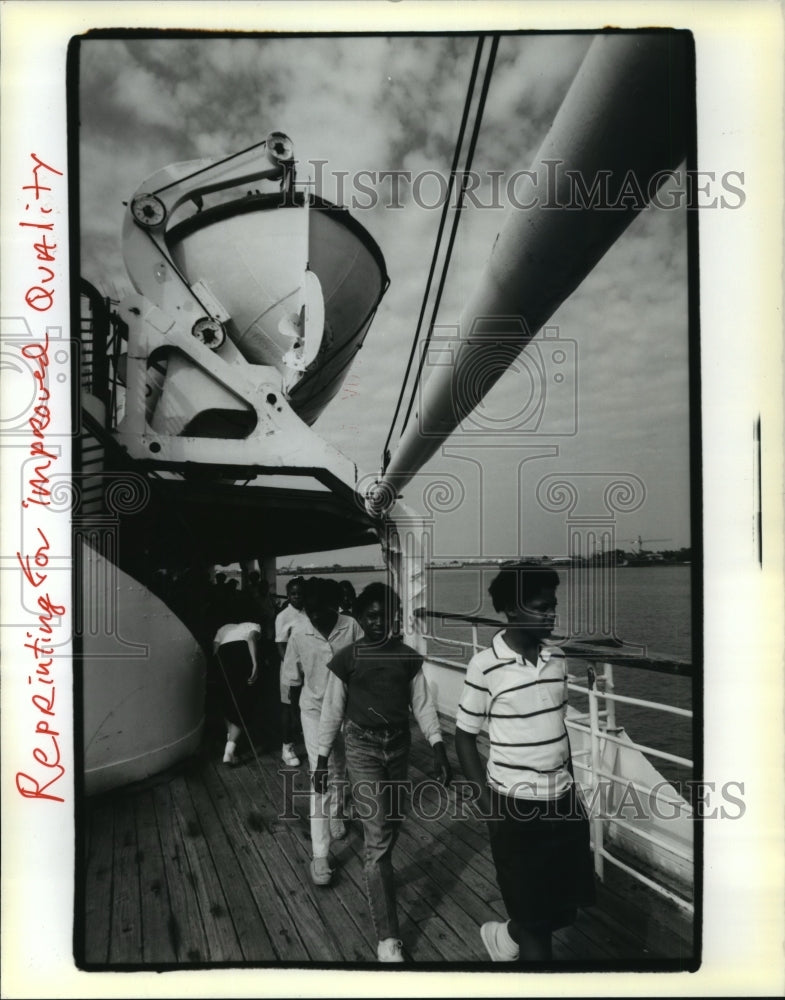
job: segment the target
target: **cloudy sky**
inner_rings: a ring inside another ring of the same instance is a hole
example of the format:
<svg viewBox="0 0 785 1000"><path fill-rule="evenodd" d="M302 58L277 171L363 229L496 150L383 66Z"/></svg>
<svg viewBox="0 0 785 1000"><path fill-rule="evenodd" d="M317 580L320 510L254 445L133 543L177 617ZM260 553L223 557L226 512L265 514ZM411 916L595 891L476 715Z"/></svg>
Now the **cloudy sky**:
<svg viewBox="0 0 785 1000"><path fill-rule="evenodd" d="M291 135L299 162L326 160L321 194L334 201L337 171L431 171L448 176L476 44L472 36L99 40L83 42L80 54L80 143L82 274L108 295L130 290L119 247L123 204L147 175L172 162L231 154L261 140L273 128ZM646 496L638 510L616 517L616 544L627 549L639 534L653 550L690 545L690 511L686 210L646 209L548 323L576 356L569 392L548 395L542 432L521 448L464 449L460 432L427 465L405 497L417 507L429 484L439 478L451 483L460 502L449 503L437 521L435 556L558 554L568 551L565 514L545 511L536 494L541 481L556 474L577 476L587 489L587 514L603 511L592 491L604 474L628 474L642 481ZM400 186L402 208L392 208L383 196L373 207L349 207L381 246L392 282L344 387L315 424L315 429L370 474L377 472L416 326L440 217L439 209L417 205L410 185ZM474 167L487 180L491 172L529 168L592 39L588 35L502 36L488 97ZM502 208L467 207L462 218L438 323L455 323L510 209L502 196ZM533 390L527 368L505 375L485 401L485 414L499 419L517 412ZM570 437L547 436L569 425L577 404L577 433ZM421 201L437 202L435 181L421 185ZM548 444L559 454L529 459L516 474L521 461Z"/></svg>

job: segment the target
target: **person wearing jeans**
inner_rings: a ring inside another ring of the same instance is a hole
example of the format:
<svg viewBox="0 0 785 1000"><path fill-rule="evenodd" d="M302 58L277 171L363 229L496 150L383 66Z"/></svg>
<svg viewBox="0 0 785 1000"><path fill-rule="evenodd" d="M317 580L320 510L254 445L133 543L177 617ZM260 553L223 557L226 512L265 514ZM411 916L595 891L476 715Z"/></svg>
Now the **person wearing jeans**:
<svg viewBox="0 0 785 1000"><path fill-rule="evenodd" d="M337 653L330 663L321 716L318 743L319 753L313 778L314 788L322 792L327 786L329 760L343 723L347 770L350 775L356 814L362 823L364 840L364 882L377 940L377 959L382 962L403 962L392 857L405 809L410 741L409 708L433 750L441 784L448 785L451 775L436 710L422 670L422 657L390 630L399 610L397 595L382 583L368 585L357 600L355 611L365 634L363 639Z"/></svg>
<svg viewBox="0 0 785 1000"><path fill-rule="evenodd" d="M356 814L362 823L364 838L364 883L378 942L398 940L400 936L392 860L392 852L397 840L406 804L406 783L410 742L410 729L368 729L346 720L344 734L347 767L351 776Z"/></svg>

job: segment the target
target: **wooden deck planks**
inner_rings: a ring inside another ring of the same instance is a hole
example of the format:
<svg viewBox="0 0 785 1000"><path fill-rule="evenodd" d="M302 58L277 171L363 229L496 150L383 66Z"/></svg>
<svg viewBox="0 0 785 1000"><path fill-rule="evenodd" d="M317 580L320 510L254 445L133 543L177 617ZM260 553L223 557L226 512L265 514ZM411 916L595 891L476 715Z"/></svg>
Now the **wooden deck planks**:
<svg viewBox="0 0 785 1000"><path fill-rule="evenodd" d="M471 869L472 877L483 881L489 901L495 904L500 915L505 912L496 880L496 873L490 853L488 835L483 821L466 814L465 810L455 804L456 791L452 788L447 792L440 792L431 784L425 784L421 793L422 798L429 806L434 807L438 796L447 796L452 804L435 821L440 837L450 844L449 854L460 860L461 867ZM410 775L413 781L424 781L428 776L420 767L422 756L414 750Z"/></svg>
<svg viewBox="0 0 785 1000"><path fill-rule="evenodd" d="M209 950L196 893L174 808L168 783L161 783L152 788L152 793L162 848L162 859L169 897L170 911L167 920L167 933L179 963L207 962Z"/></svg>
<svg viewBox="0 0 785 1000"><path fill-rule="evenodd" d="M419 879L421 898L429 903L435 913L447 919L450 927L458 939L458 957L454 961L483 960L483 954L479 936L479 927L481 923L497 917L493 912L442 865L435 854L419 854L408 837L403 833L395 850L399 852L396 875L399 883L407 885L416 871L421 873Z"/></svg>
<svg viewBox="0 0 785 1000"><path fill-rule="evenodd" d="M407 825L406 834L421 852L430 859L435 857L439 863L435 872L441 883L458 880L488 907L501 917L505 914L497 885L484 875L479 873L456 848L457 838L452 838L448 849L445 844L442 828L433 826L431 822L421 823L412 822Z"/></svg>
<svg viewBox="0 0 785 1000"><path fill-rule="evenodd" d="M221 878L215 867L208 844L192 802L185 779L181 774L173 779L170 787L176 818L189 868L189 879L194 888L205 933L208 960L216 962L237 962L243 959L242 950L230 916Z"/></svg>
<svg viewBox="0 0 785 1000"><path fill-rule="evenodd" d="M108 960L112 965L136 962L142 953L142 932L137 837L133 798L116 802L114 820L115 832L113 858L113 887L111 911L112 925Z"/></svg>
<svg viewBox="0 0 785 1000"><path fill-rule="evenodd" d="M376 945L362 879L362 836L359 823L355 823L347 839L333 844L333 855L338 867L330 888L312 887L313 900L322 917L322 925L328 933L334 928L339 931L336 947L339 961L374 962ZM428 887L415 880L399 894L403 929L409 921L413 933L406 935L413 943L411 954L416 961L466 961L466 948L459 938L427 902ZM310 860L307 803L306 796L298 795L292 809L300 818L287 824L288 833L298 843L300 862L306 869L304 876L308 880L307 866ZM284 784L273 769L251 765L251 769L273 807L283 811L286 800ZM302 771L298 776L297 788L301 791L306 788L305 776ZM344 905L345 914L335 908L336 899Z"/></svg>
<svg viewBox="0 0 785 1000"><path fill-rule="evenodd" d="M244 793L239 795L239 785L227 768L221 773L205 767L205 783L210 796L221 801L225 798L227 805L221 813L228 834L232 837L239 862L250 890L256 901L258 910L272 948L272 957L261 953L252 960L263 960L269 956L282 961L297 961L308 954L292 916L279 894L263 857L265 842L260 842L263 832L270 836L263 814L247 804Z"/></svg>
<svg viewBox="0 0 785 1000"><path fill-rule="evenodd" d="M309 886L314 904L319 912L322 933L333 938L335 949L331 961L365 962L374 959L375 944L369 930L369 920L362 895L358 903L356 886L351 890L338 874L328 888L310 885L310 865L311 855L307 797L298 794L293 804L281 774L258 764L252 769L260 787L260 791L278 811L277 816L295 813L298 819L287 821L279 820L279 827L285 828L296 848L291 859L296 861L301 877ZM351 852L346 841L337 841L334 846L334 855L340 870L351 860ZM301 791L307 787L305 776L301 771L297 788Z"/></svg>
<svg viewBox="0 0 785 1000"><path fill-rule="evenodd" d="M170 920L172 912L153 798L150 790L141 792L134 797L134 805L138 843L139 878L140 888L142 938L142 955L144 963L159 964L173 964L178 960L170 932Z"/></svg>
<svg viewBox="0 0 785 1000"><path fill-rule="evenodd" d="M317 907L309 881L307 860L303 857L291 828L292 824L275 819L273 828L260 838L268 863L268 869L275 885L295 921L306 950L305 960L328 962L340 961L341 952L332 929L324 924L324 920ZM275 794L276 784L264 774L265 786L259 784L259 768L245 767L236 770L247 801L253 801L266 796L278 816L282 807L282 800Z"/></svg>
<svg viewBox="0 0 785 1000"><path fill-rule="evenodd" d="M363 837L359 822L352 821L348 823L348 837L334 846L335 857L338 866L334 880L336 888L340 887L356 913L356 918L363 926L367 945L363 961L374 961L377 943L363 880ZM416 887L412 886L409 892L403 891L398 886L399 919L402 937L406 941L405 956L416 962L437 962L444 961L443 955L418 923L421 915L418 905Z"/></svg>
<svg viewBox="0 0 785 1000"><path fill-rule="evenodd" d="M90 831L90 844L85 866L84 909L81 931L84 942L84 956L86 964L105 964L109 959L109 947L111 932L111 905L113 882L114 807L110 801L100 800L90 810L85 825Z"/></svg>
<svg viewBox="0 0 785 1000"><path fill-rule="evenodd" d="M360 822L351 821L347 837L333 845L337 871L329 888L311 885L306 767L287 774L275 754L255 754L236 768L226 768L212 750L175 774L159 777L146 785L87 801L85 813L84 961L91 966L169 967L174 964L213 963L244 964L375 963L375 939L362 879L362 834ZM481 922L505 917L484 823L457 810L454 797L430 783L416 790L417 805L403 822L394 858L402 936L407 956L417 963L462 965L488 961L478 935ZM659 955L687 959L691 945L684 934L668 928L668 907L660 904L643 912L628 901L637 895L603 886L597 908L581 913L575 925L554 934L554 959L560 963L605 966L618 960L627 969ZM429 748L415 736L409 773L414 782L425 782L432 761ZM450 735L445 740L457 772Z"/></svg>
<svg viewBox="0 0 785 1000"><path fill-rule="evenodd" d="M228 912L244 959L249 961L272 960L276 957L273 948L272 943L248 883L246 871L239 861L235 849L235 833L230 822L224 814L228 807L218 795L215 802L205 787L205 772L209 772L210 768L203 768L200 776L186 775L186 782L207 845L220 880Z"/></svg>

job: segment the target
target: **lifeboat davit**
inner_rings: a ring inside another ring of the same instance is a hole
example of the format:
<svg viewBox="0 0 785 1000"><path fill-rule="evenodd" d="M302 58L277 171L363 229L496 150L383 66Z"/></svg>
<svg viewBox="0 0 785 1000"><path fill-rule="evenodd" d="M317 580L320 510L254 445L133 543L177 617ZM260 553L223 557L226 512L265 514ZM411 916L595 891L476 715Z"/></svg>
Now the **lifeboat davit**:
<svg viewBox="0 0 785 1000"><path fill-rule="evenodd" d="M248 363L275 366L290 384L289 403L305 422L311 425L338 391L355 354L360 349L378 305L389 283L382 252L365 228L344 209L312 195L306 208L299 192L287 204L278 193L255 194L196 213L167 232L167 244L179 270L192 282L203 278L229 315L227 334ZM323 301L323 326L311 359L306 355L302 373L293 378L288 360L303 347L298 305L302 297L300 287L305 269L317 279Z"/></svg>

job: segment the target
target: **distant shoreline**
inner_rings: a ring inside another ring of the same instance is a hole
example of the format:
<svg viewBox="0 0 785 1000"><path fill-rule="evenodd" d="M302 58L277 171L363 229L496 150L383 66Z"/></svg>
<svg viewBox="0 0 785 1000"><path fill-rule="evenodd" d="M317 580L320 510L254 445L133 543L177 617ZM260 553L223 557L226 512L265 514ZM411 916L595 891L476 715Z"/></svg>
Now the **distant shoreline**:
<svg viewBox="0 0 785 1000"><path fill-rule="evenodd" d="M341 566L334 565L312 566L292 566L276 569L278 576L290 576L299 575L312 576L322 574L373 572L386 572L385 565L363 565ZM485 568L500 569L510 562L506 560L502 562L492 561L474 561L441 563L435 562L427 564L429 568L444 570L461 570ZM672 566L690 566L692 562L658 559L610 563L606 564L606 568L656 568ZM600 563L548 561L528 559L526 563L556 569L586 568Z"/></svg>

